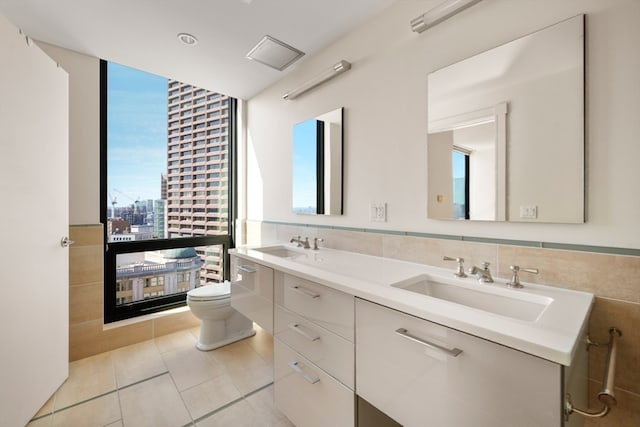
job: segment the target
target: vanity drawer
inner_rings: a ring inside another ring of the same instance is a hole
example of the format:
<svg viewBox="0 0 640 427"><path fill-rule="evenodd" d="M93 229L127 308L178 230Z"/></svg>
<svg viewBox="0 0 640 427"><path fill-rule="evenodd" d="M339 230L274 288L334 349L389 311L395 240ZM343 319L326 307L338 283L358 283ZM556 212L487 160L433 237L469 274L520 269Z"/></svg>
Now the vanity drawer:
<svg viewBox="0 0 640 427"><path fill-rule="evenodd" d="M276 304L274 316L274 336L330 374L351 389L354 389L354 345L345 339Z"/></svg>
<svg viewBox="0 0 640 427"><path fill-rule="evenodd" d="M277 274L275 297L277 303L286 308L343 337L352 342L354 337L354 297L345 293L335 290L323 285L288 274Z"/></svg>
<svg viewBox="0 0 640 427"><path fill-rule="evenodd" d="M256 323L268 332L273 333L273 270L268 267L233 256L232 255L231 260L232 275L231 282L231 306L238 311Z"/></svg>
<svg viewBox="0 0 640 427"><path fill-rule="evenodd" d="M427 424L432 427L467 426L481 427L544 426L562 426L562 372L560 365L379 305L356 299L356 388L357 394L406 427L421 427ZM456 355L454 349L462 350ZM434 348L430 343L443 348Z"/></svg>
<svg viewBox="0 0 640 427"><path fill-rule="evenodd" d="M274 343L274 390L276 407L282 412L298 427L353 427L355 420L355 408L354 393L342 384L324 372L308 360L275 338Z"/></svg>

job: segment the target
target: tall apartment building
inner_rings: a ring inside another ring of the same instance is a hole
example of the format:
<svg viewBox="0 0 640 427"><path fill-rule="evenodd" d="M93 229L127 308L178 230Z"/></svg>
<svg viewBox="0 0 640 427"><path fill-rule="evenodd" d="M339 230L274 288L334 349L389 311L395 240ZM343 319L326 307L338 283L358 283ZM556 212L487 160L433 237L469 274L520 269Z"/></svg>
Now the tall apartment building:
<svg viewBox="0 0 640 427"><path fill-rule="evenodd" d="M229 100L227 96L173 80L168 80L168 149L166 215L166 232L169 237L199 236L225 234L228 232L228 210ZM219 282L223 279L221 247L196 248L205 263L200 277L202 282Z"/></svg>

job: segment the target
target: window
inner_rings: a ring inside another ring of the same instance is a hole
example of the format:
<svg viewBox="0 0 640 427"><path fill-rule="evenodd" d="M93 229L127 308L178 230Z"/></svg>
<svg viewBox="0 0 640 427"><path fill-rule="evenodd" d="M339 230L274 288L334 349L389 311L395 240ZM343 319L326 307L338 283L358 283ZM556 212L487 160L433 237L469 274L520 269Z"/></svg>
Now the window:
<svg viewBox="0 0 640 427"><path fill-rule="evenodd" d="M469 197L469 152L463 149L460 149L454 146L452 153L453 187L453 219L469 219L470 215L469 206L470 208Z"/></svg>
<svg viewBox="0 0 640 427"><path fill-rule="evenodd" d="M233 200L235 180L225 176L234 173L232 162L235 146L235 99L177 81L164 78L109 62L101 61L101 220L105 226L105 323L115 321L186 304L185 293L190 289L228 279L228 249L233 247L232 231L234 206ZM231 105L230 129L217 127L220 138L191 142L193 137L204 136L204 132L197 133L189 124L204 117L202 112L209 108L213 101ZM219 166L225 173L223 177L206 174L205 152L225 152L225 158ZM206 205L214 204L221 209L215 218L206 214ZM213 197L206 189L212 186L220 188L224 194Z"/></svg>

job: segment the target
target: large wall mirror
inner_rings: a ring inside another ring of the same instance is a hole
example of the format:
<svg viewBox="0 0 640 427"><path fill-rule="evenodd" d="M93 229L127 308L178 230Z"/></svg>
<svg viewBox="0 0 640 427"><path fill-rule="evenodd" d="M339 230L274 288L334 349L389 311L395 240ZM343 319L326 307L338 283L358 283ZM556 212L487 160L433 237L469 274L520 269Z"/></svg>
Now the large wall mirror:
<svg viewBox="0 0 640 427"><path fill-rule="evenodd" d="M584 223L584 15L575 17L428 74L428 218L439 219L565 223Z"/></svg>
<svg viewBox="0 0 640 427"><path fill-rule="evenodd" d="M342 163L343 141L343 108L339 108L293 125L293 212L297 214L322 215L342 215Z"/></svg>

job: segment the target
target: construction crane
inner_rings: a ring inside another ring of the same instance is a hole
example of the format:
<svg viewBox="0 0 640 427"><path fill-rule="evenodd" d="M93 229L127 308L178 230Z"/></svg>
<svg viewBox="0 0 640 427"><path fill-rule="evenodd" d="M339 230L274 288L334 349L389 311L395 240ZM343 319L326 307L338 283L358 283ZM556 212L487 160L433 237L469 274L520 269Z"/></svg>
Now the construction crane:
<svg viewBox="0 0 640 427"><path fill-rule="evenodd" d="M135 199L130 196L127 194L119 190L114 188L114 191L129 199L134 202L134 214L138 214L138 203L140 202L140 198L139 197L135 198Z"/></svg>
<svg viewBox="0 0 640 427"><path fill-rule="evenodd" d="M110 193L108 195L111 202L111 218L114 219L115 217L115 206L117 203L117 198Z"/></svg>

